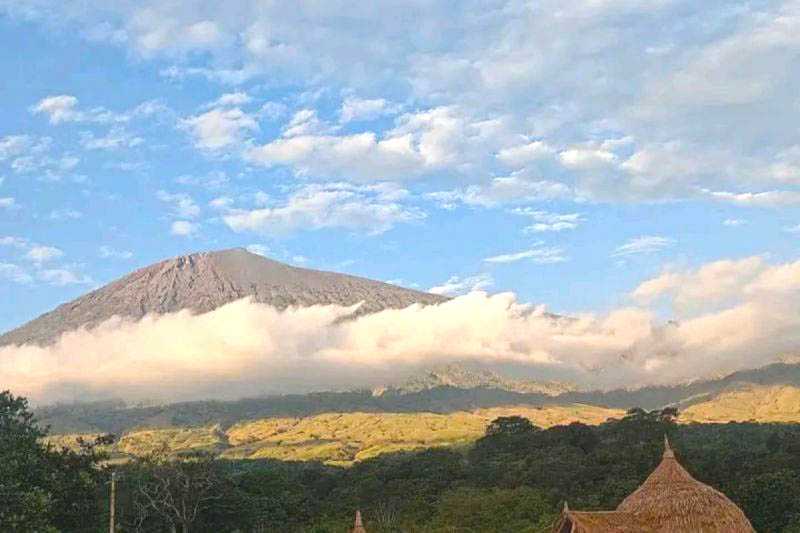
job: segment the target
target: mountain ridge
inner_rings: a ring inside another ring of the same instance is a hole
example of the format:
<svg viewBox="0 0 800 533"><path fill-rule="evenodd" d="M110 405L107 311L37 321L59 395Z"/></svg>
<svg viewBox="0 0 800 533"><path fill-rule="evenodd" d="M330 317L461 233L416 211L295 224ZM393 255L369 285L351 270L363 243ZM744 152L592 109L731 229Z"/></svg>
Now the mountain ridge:
<svg viewBox="0 0 800 533"><path fill-rule="evenodd" d="M170 258L139 269L58 307L0 336L0 346L28 344L48 345L54 342L65 332L81 328L91 328L114 316L138 320L148 314L164 314L188 309L196 313L203 313L249 296L254 302L268 304L282 310L288 307L333 304L347 307L362 303L356 314L365 314L388 309L403 308L413 304L434 304L448 301L447 297L418 291L351 275L296 267L254 254L241 247L209 252L199 252Z"/></svg>

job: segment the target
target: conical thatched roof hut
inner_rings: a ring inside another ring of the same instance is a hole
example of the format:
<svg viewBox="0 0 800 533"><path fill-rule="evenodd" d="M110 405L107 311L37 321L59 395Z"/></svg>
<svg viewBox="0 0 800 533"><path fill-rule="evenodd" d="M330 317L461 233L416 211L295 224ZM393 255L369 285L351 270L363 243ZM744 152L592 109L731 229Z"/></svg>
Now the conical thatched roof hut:
<svg viewBox="0 0 800 533"><path fill-rule="evenodd" d="M722 493L694 479L677 461L668 441L665 438L665 448L662 461L639 488L622 501L615 512L578 512L569 510L566 505L553 533L627 533L631 532L654 533L756 533L743 511Z"/></svg>

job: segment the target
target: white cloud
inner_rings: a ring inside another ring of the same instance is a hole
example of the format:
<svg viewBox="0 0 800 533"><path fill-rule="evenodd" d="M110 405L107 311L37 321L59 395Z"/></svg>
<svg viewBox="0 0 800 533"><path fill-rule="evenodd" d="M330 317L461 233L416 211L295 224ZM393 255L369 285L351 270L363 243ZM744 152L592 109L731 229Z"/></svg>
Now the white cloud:
<svg viewBox="0 0 800 533"><path fill-rule="evenodd" d="M642 236L632 239L616 248L611 257L620 257L632 255L647 254L661 251L675 244L675 239L658 236Z"/></svg>
<svg viewBox="0 0 800 533"><path fill-rule="evenodd" d="M113 127L105 136L97 137L91 132L81 132L80 137L80 142L82 147L87 150L118 150L124 148L130 148L138 146L144 143L144 139L140 137L132 135L123 128L119 127Z"/></svg>
<svg viewBox="0 0 800 533"><path fill-rule="evenodd" d="M725 191L712 191L705 189L701 191L711 199L732 203L744 207L761 207L774 208L800 205L800 192L796 191L781 191L777 190L758 192L749 192L737 193Z"/></svg>
<svg viewBox="0 0 800 533"><path fill-rule="evenodd" d="M175 179L175 182L184 185L202 187L206 189L213 190L219 189L229 184L230 180L224 171L212 171L204 175L199 176L187 175L182 175Z"/></svg>
<svg viewBox="0 0 800 533"><path fill-rule="evenodd" d="M356 121L366 121L375 119L386 114L390 114L396 111L384 98L372 99L363 99L351 96L347 96L342 103L339 114L341 123L346 123Z"/></svg>
<svg viewBox="0 0 800 533"><path fill-rule="evenodd" d="M98 107L87 109L78 108L79 100L73 95L56 95L46 97L29 108L30 112L35 115L46 115L50 123L55 125L68 122L83 123L123 123L128 122L135 118L161 114L166 114L170 112L169 108L157 100L146 101L127 111L121 112L115 112L102 107Z"/></svg>
<svg viewBox="0 0 800 533"><path fill-rule="evenodd" d="M31 135L11 135L0 138L0 162L8 161L9 166L15 173L22 174L38 173L40 179L56 181L74 169L81 160L68 152L57 155L53 155L53 139L45 136L38 137Z"/></svg>
<svg viewBox="0 0 800 533"><path fill-rule="evenodd" d="M551 181L530 179L521 175L512 175L510 176L492 178L488 183L480 185L472 185L465 188L428 193L424 196L446 209L455 209L460 203L470 206L493 207L503 204L526 203L537 201L566 197L570 195L570 189L564 184Z"/></svg>
<svg viewBox="0 0 800 533"><path fill-rule="evenodd" d="M104 245L99 247L98 253L99 257L103 258L120 259L126 260L132 258L134 254L128 250L122 250L116 249L110 246Z"/></svg>
<svg viewBox="0 0 800 533"><path fill-rule="evenodd" d="M23 155L34 154L38 154L48 151L52 143L52 139L48 137L36 137L29 135L11 135L0 138L0 161L11 159Z"/></svg>
<svg viewBox="0 0 800 533"><path fill-rule="evenodd" d="M670 1L580 2L567 11L561 1L512 2L487 12L483 4L471 1L457 14L441 3L416 4L413 17L400 5L361 9L357 22L341 19L339 6L308 4L290 12L276 5L237 1L231 6L194 6L145 0L133 3L90 2L79 14L68 5L48 4L47 8L9 5L9 12L71 29L88 38L106 40L144 58L171 63L162 70L171 77L200 76L236 86L266 82L310 92L322 87L331 93L346 95L339 114L347 122L384 112L388 101L413 102L418 116L439 108L469 110L470 122L484 125L500 120L507 132L474 142L469 127L433 127L451 139L429 152L415 137L401 156L379 144L390 139L402 144L402 132L379 130L345 135L303 134L289 142L280 137L249 154L253 161L268 165L287 165L296 173L341 179L399 179L444 170L485 182L495 174L497 161L515 170L544 164L535 141L551 146L565 166L545 175L584 197L607 200L646 201L692 197L699 186L713 190L772 190L774 182L797 183L800 166L790 156L800 112L796 102L797 71L790 66L799 49L796 5L788 1L741 4ZM54 118L86 113L64 94L48 103ZM248 97L232 91L214 103L220 108L242 105ZM289 96L285 101L307 107L312 99ZM352 97L352 87L375 98ZM234 145L225 134L213 142ZM361 142L354 158L348 148Z"/></svg>
<svg viewBox="0 0 800 533"><path fill-rule="evenodd" d="M15 198L11 197L0 197L0 209L13 209L17 206Z"/></svg>
<svg viewBox="0 0 800 533"><path fill-rule="evenodd" d="M215 209L221 210L228 209L234 204L234 200L227 196L222 196L213 199L209 202L209 206Z"/></svg>
<svg viewBox="0 0 800 533"><path fill-rule="evenodd" d="M489 273L477 274L479 275L465 277L451 276L447 281L440 285L432 287L427 292L441 295L454 296L479 291L483 291L494 285L494 279Z"/></svg>
<svg viewBox="0 0 800 533"><path fill-rule="evenodd" d="M24 248L29 245L29 241L23 238L12 236L4 236L0 238L0 246L10 246L16 248Z"/></svg>
<svg viewBox="0 0 800 533"><path fill-rule="evenodd" d="M215 108L199 115L188 117L180 121L180 127L191 134L197 147L204 150L215 151L243 142L246 134L250 132L255 132L259 130L258 124L254 118L237 107L231 108Z"/></svg>
<svg viewBox="0 0 800 533"><path fill-rule="evenodd" d="M42 263L51 261L59 258L64 255L63 251L58 248L52 246L34 245L27 252L25 257L31 261L37 263Z"/></svg>
<svg viewBox="0 0 800 533"><path fill-rule="evenodd" d="M538 233L543 232L556 232L575 229L586 219L579 213L567 213L563 214L534 209L529 207L523 208L515 208L511 212L515 214L531 218L535 222L531 225L526 227L525 231Z"/></svg>
<svg viewBox="0 0 800 533"><path fill-rule="evenodd" d="M387 231L397 224L417 221L425 218L425 213L414 207L401 203L409 192L390 183L362 186L343 183L305 185L294 192L285 200L272 206L249 210L233 209L223 216L225 223L235 231L250 231L267 234L328 228L340 228L364 230L371 234L379 234Z"/></svg>
<svg viewBox="0 0 800 533"><path fill-rule="evenodd" d="M75 220L79 219L83 217L83 213L74 209L68 208L58 209L51 211L48 217L49 219L58 221L69 220Z"/></svg>
<svg viewBox="0 0 800 533"><path fill-rule="evenodd" d="M319 119L316 111L312 109L301 109L294 114L290 120L285 126L282 133L283 137L293 137L302 136L323 135L329 133L334 132L335 128Z"/></svg>
<svg viewBox="0 0 800 533"><path fill-rule="evenodd" d="M559 159L564 166L571 169L582 170L592 170L610 165L617 161L617 156L613 153L607 150L587 148L570 148L559 153Z"/></svg>
<svg viewBox="0 0 800 533"><path fill-rule="evenodd" d="M176 220L171 225L171 234L178 236L192 236L198 232L199 228L198 224L188 221L180 220Z"/></svg>
<svg viewBox="0 0 800 533"><path fill-rule="evenodd" d="M564 253L563 249L556 247L538 247L514 253L504 254L484 258L484 262L502 264L515 262L523 260L529 260L534 263L539 264L550 264L564 262L567 258Z"/></svg>
<svg viewBox="0 0 800 533"><path fill-rule="evenodd" d="M265 118L270 121L276 121L283 117L289 111L286 105L280 102L268 101L262 105L258 113L259 116Z"/></svg>
<svg viewBox="0 0 800 533"><path fill-rule="evenodd" d="M57 268L55 269L44 269L37 272L37 279L54 286L81 285L86 285L94 283L92 279L88 276L82 275L72 270L65 268Z"/></svg>
<svg viewBox="0 0 800 533"><path fill-rule="evenodd" d="M755 279L758 274L764 270L765 264L761 257L755 256L737 260L721 260L705 264L694 270L678 271L668 270L659 275L640 284L630 295L637 301L647 305L660 297L669 296L678 311L686 311L698 308L706 308L715 303L738 295L747 284Z"/></svg>
<svg viewBox="0 0 800 533"><path fill-rule="evenodd" d="M527 143L502 149L498 152L497 159L509 166L516 168L520 168L534 161L552 157L556 151L553 148L543 141L538 140Z"/></svg>
<svg viewBox="0 0 800 533"><path fill-rule="evenodd" d="M203 106L205 109L209 109L219 107L239 107L252 102L252 98L246 92L240 91L222 94L218 99Z"/></svg>
<svg viewBox="0 0 800 533"><path fill-rule="evenodd" d="M157 193L157 199L170 205L174 216L182 218L195 218L200 215L201 210L192 197L187 194L181 193L170 193L161 189Z"/></svg>
<svg viewBox="0 0 800 533"><path fill-rule="evenodd" d="M47 114L51 124L58 124L62 122L77 121L82 119L82 114L76 110L78 99L70 95L58 95L56 96L50 96L41 100L35 105L31 107L31 112L35 114Z"/></svg>
<svg viewBox="0 0 800 533"><path fill-rule="evenodd" d="M21 284L33 283L33 277L22 268L17 265L10 263L0 262L0 279Z"/></svg>
<svg viewBox="0 0 800 533"><path fill-rule="evenodd" d="M270 248L262 244L250 244L245 248L250 252L254 254L266 257L269 257L270 253Z"/></svg>
<svg viewBox="0 0 800 533"><path fill-rule="evenodd" d="M747 224L747 221L743 219L736 219L731 218L723 220L723 225L729 227L739 227Z"/></svg>
<svg viewBox="0 0 800 533"><path fill-rule="evenodd" d="M287 125L283 137L249 150L245 156L249 161L269 166L282 165L292 167L296 174L304 176L319 176L361 180L408 179L442 169L449 169L461 173L483 164L492 155L487 151L497 148L507 136L502 120L478 120L453 107L439 107L402 115L396 119L393 128L381 134L371 131L341 135L322 133L327 127L316 118L316 114L309 110L299 111Z"/></svg>

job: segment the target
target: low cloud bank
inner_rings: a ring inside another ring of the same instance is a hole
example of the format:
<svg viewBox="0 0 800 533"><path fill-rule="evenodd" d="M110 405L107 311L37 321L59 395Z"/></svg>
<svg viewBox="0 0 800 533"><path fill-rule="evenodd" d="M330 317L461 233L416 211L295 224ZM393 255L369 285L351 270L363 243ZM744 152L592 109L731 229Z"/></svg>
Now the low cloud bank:
<svg viewBox="0 0 800 533"><path fill-rule="evenodd" d="M607 388L669 383L716 375L773 361L777 356L795 353L800 345L800 315L797 296L800 289L800 262L771 266L758 257L735 261L720 261L687 271L668 271L639 285L630 295L631 306L602 315L587 314L571 318L555 318L542 308L518 302L514 294L474 292L438 305L389 310L348 320L354 307L320 306L280 310L244 299L198 316L186 311L134 321L114 318L91 330L67 332L52 347L16 346L0 348L0 386L30 397L38 403L105 397L170 400L200 398L230 398L274 392L300 392L382 384L419 369L456 360L530 368L531 374L577 381L581 386ZM656 305L669 305L676 320L664 322L651 308Z"/></svg>

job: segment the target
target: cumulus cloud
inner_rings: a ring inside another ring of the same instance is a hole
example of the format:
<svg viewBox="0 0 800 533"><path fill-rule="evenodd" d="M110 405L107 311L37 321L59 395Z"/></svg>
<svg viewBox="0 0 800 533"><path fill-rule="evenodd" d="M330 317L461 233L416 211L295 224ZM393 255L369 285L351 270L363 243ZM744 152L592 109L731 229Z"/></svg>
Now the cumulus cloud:
<svg viewBox="0 0 800 533"><path fill-rule="evenodd" d="M351 96L348 96L343 100L339 114L341 123L346 123L356 121L363 121L372 120L386 114L390 114L394 112L396 108L390 105L388 101L382 98L374 99L363 99Z"/></svg>
<svg viewBox="0 0 800 533"><path fill-rule="evenodd" d="M46 114L51 124L58 124L62 122L76 121L82 118L82 114L76 110L78 99L70 95L59 95L47 97L41 100L35 105L31 107L31 112L35 114Z"/></svg>
<svg viewBox="0 0 800 533"><path fill-rule="evenodd" d="M640 284L632 293L632 297L642 303L650 303L656 299L667 296L678 309L685 310L705 306L735 296L766 267L762 257L755 256L738 260L724 260L708 263L695 270L683 271L666 271L659 275Z"/></svg>
<svg viewBox="0 0 800 533"><path fill-rule="evenodd" d="M200 214L201 210L192 197L187 194L181 193L170 193L163 190L159 190L156 195L159 200L169 205L174 216L182 218L195 218Z"/></svg>
<svg viewBox="0 0 800 533"><path fill-rule="evenodd" d="M313 230L327 228L365 229L372 234L384 233L397 224L422 220L427 215L417 208L404 202L408 191L390 183L370 185L355 185L344 183L311 184L300 187L283 201L270 206L251 209L230 209L223 217L224 222L235 231L250 231L269 234L278 234L301 230ZM220 208L228 206L221 203Z"/></svg>
<svg viewBox="0 0 800 533"><path fill-rule="evenodd" d="M573 148L559 152L559 159L564 166L571 169L584 170L591 170L604 167L613 164L617 159L616 155L608 150L587 148Z"/></svg>
<svg viewBox="0 0 800 533"><path fill-rule="evenodd" d="M494 285L494 280L490 273L484 273L473 276L462 277L458 276L451 276L447 281L440 285L435 286L428 289L429 293L451 296L462 295L471 292L478 291L482 291Z"/></svg>
<svg viewBox="0 0 800 533"><path fill-rule="evenodd" d="M584 198L645 201L694 197L699 186L719 190L772 190L774 183L797 184L800 168L792 152L800 109L796 104L797 71L790 66L799 49L797 6L788 0L737 5L676 0L652 2L580 2L568 10L557 0L528 3L511 1L484 18L469 15L487 10L482 2L468 1L457 14L438 2L416 5L412 17L402 5L361 7L357 22L340 18L341 6L313 3L291 11L245 0L204 8L145 0L133 3L93 2L81 10L71 9L69 3L43 2L35 6L8 4L9 13L79 29L78 34L129 48L134 55L171 63L162 72L171 77L199 76L236 86L266 81L308 92L324 87L344 96L337 118L347 125L386 114L390 101L411 102L419 108L408 114L426 120L443 109L470 110L470 121L452 128L446 119L429 128L433 151L413 136L406 146L401 125L354 134L310 133L279 137L247 153L251 161L266 165L287 165L296 173L339 179L398 179L443 169L492 179L498 162L509 170L530 169L549 159L562 163L547 179L561 182ZM242 117L208 116L207 138L201 132L195 141L206 149L239 143L253 127ZM54 95L34 106L57 122L95 115L79 108L70 95ZM250 102L246 93L230 92L208 105L209 112L231 112ZM472 130L492 127L503 122L503 135L476 136ZM375 97L354 97L352 86ZM595 140L615 135L616 145ZM310 99L297 95L299 104L307 106ZM201 127L189 121L188 130Z"/></svg>
<svg viewBox="0 0 800 533"><path fill-rule="evenodd" d="M25 257L31 261L37 263L43 263L57 259L63 256L63 251L58 248L51 246L35 245L28 250Z"/></svg>
<svg viewBox="0 0 800 533"><path fill-rule="evenodd" d="M177 220L171 223L170 230L171 234L184 237L193 235L197 233L199 229L199 225L195 223L189 221L183 220Z"/></svg>
<svg viewBox="0 0 800 533"><path fill-rule="evenodd" d="M465 172L490 156L487 150L502 144L507 134L502 120L481 120L472 117L457 107L438 107L401 115L395 121L394 127L381 134L373 131L336 135L320 122L311 110L303 110L297 113L287 125L282 137L248 151L246 156L249 161L269 166L291 166L298 175L323 176L362 180L406 179L443 169Z"/></svg>
<svg viewBox="0 0 800 533"><path fill-rule="evenodd" d="M14 197L0 197L0 209L12 209L18 206Z"/></svg>
<svg viewBox="0 0 800 533"><path fill-rule="evenodd" d="M251 102L252 102L252 97L245 92L241 91L223 94L215 100L203 106L204 108L209 109L217 107L235 107L242 106Z"/></svg>
<svg viewBox="0 0 800 533"><path fill-rule="evenodd" d="M516 168L520 168L532 162L553 156L555 150L545 142L539 140L528 143L509 147L501 149L497 155L497 159L509 166Z"/></svg>
<svg viewBox="0 0 800 533"><path fill-rule="evenodd" d="M246 134L258 131L259 127L255 119L251 116L237 107L231 108L215 108L199 115L191 116L181 120L180 127L191 134L196 147L204 150L215 151L243 142Z"/></svg>

